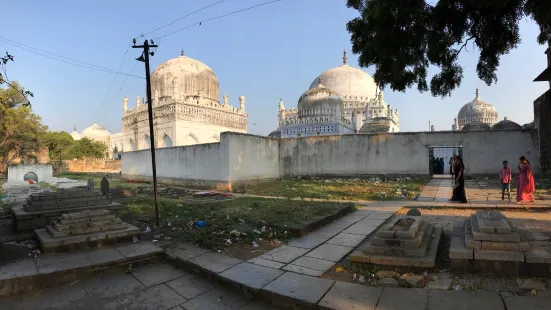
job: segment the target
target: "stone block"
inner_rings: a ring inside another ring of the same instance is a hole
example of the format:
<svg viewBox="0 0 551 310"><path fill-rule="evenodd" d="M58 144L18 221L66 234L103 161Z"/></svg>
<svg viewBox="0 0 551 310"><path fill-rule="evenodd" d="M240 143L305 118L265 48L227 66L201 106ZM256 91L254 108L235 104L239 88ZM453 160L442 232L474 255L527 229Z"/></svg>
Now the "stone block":
<svg viewBox="0 0 551 310"><path fill-rule="evenodd" d="M289 263L299 257L307 253L310 250L306 249L288 246L282 246L272 250L258 257L263 259L268 260L276 261L282 263Z"/></svg>
<svg viewBox="0 0 551 310"><path fill-rule="evenodd" d="M524 252L526 260L526 263L550 264L551 264L551 247L532 246L529 250Z"/></svg>
<svg viewBox="0 0 551 310"><path fill-rule="evenodd" d="M245 262L243 262L219 274L221 277L232 282L242 285L250 289L259 290L266 285L283 274L284 272L280 270L261 266Z"/></svg>
<svg viewBox="0 0 551 310"><path fill-rule="evenodd" d="M474 254L472 249L468 249L465 244L465 239L464 239L460 237L456 237L452 236L449 254L450 259L472 259L474 258Z"/></svg>
<svg viewBox="0 0 551 310"><path fill-rule="evenodd" d="M298 266L305 267L316 270L322 271L324 272L330 269L334 264L334 262L321 259L313 258L314 257L303 256L293 261L291 264Z"/></svg>
<svg viewBox="0 0 551 310"><path fill-rule="evenodd" d="M415 235L410 237L408 234L407 238L400 237L396 233L394 238L385 238L378 235L371 238L371 245L382 246L394 247L407 248L416 248L420 247L424 234L431 231L431 228L427 227L429 225L423 220L417 227ZM386 231L391 231L390 229Z"/></svg>
<svg viewBox="0 0 551 310"><path fill-rule="evenodd" d="M269 260L267 260L256 257L247 261L250 263L252 263L261 266L277 269L280 269L285 266L285 264Z"/></svg>
<svg viewBox="0 0 551 310"><path fill-rule="evenodd" d="M474 256L475 260L503 261L520 262L524 262L525 260L524 254L522 252L514 251L506 251L484 250L480 250L474 249Z"/></svg>
<svg viewBox="0 0 551 310"><path fill-rule="evenodd" d="M151 265L143 266L133 270L132 275L143 284L147 287L154 286L163 283L188 275L188 273L171 265L167 264L162 264L160 265Z"/></svg>
<svg viewBox="0 0 551 310"><path fill-rule="evenodd" d="M304 236L289 242L290 247L291 246L308 249L312 249L323 243L327 241L328 237L318 237L314 236L310 235Z"/></svg>
<svg viewBox="0 0 551 310"><path fill-rule="evenodd" d="M151 256L160 254L165 251L161 248L160 248L153 243L149 242L140 242L136 243L133 243L125 245L117 246L116 249L128 259L137 259Z"/></svg>
<svg viewBox="0 0 551 310"><path fill-rule="evenodd" d="M485 241L481 241L481 249L486 250L510 251L520 251L522 252L527 251L530 249L530 245L526 242L520 242L516 243L510 242L501 242Z"/></svg>
<svg viewBox="0 0 551 310"><path fill-rule="evenodd" d="M350 247L355 247L362 242L365 238L365 236L352 234L341 233L326 242L328 244Z"/></svg>
<svg viewBox="0 0 551 310"><path fill-rule="evenodd" d="M494 234L511 233L512 231L511 227L506 220L504 215L500 212L496 210L489 211L483 210L478 210L475 214L480 232L485 233Z"/></svg>
<svg viewBox="0 0 551 310"><path fill-rule="evenodd" d="M422 222L422 217L418 216L398 216L393 219L390 223L385 225L377 234L378 236L385 237L382 235L390 235L391 232L394 238L410 239L414 237L419 229Z"/></svg>
<svg viewBox="0 0 551 310"><path fill-rule="evenodd" d="M344 309L367 310L374 310L377 305L377 303L382 292L382 288L378 287L372 287L358 284L341 282L336 282L318 304L318 307L322 309Z"/></svg>
<svg viewBox="0 0 551 310"><path fill-rule="evenodd" d="M481 241L487 241L510 242L521 242L520 236L515 230L510 233L502 233L498 234L492 233L482 233L479 229L476 215L471 215L471 227L473 235L474 240Z"/></svg>
<svg viewBox="0 0 551 310"><path fill-rule="evenodd" d="M374 226L367 226L359 225L359 223L353 225L341 232L349 234L355 234L359 235L366 236L370 234L378 228Z"/></svg>
<svg viewBox="0 0 551 310"><path fill-rule="evenodd" d="M445 291L435 290L433 291L429 291L428 309L473 309L496 310L504 310L503 305L499 293L495 292L475 291L477 292L465 291Z"/></svg>
<svg viewBox="0 0 551 310"><path fill-rule="evenodd" d="M389 287L384 289L381 295L377 305L377 309L407 310L422 310L426 309L426 307L428 296L428 292L422 289L396 288ZM446 309L444 308L434 307L436 308L428 308L431 309Z"/></svg>
<svg viewBox="0 0 551 310"><path fill-rule="evenodd" d="M299 266L291 264L286 264L282 269L282 270L310 276L314 277L318 277L322 276L325 272L323 271L307 268L308 267Z"/></svg>
<svg viewBox="0 0 551 310"><path fill-rule="evenodd" d="M185 298L179 295L174 291L162 283L161 285L154 286L132 294L123 296L118 298L119 305L115 306L118 308L125 309L171 309L187 301Z"/></svg>
<svg viewBox="0 0 551 310"><path fill-rule="evenodd" d="M347 254L354 249L352 248L329 244L324 244L319 247L306 254L306 256L325 260L335 262L339 261Z"/></svg>
<svg viewBox="0 0 551 310"><path fill-rule="evenodd" d="M209 272L218 274L242 262L241 260L217 253L210 252L194 258L189 261L196 265L201 267Z"/></svg>
<svg viewBox="0 0 551 310"><path fill-rule="evenodd" d="M516 278L516 283L519 288L523 290L530 290L535 289L539 291L547 290L545 285L541 280L533 279L526 279Z"/></svg>
<svg viewBox="0 0 551 310"><path fill-rule="evenodd" d="M316 307L317 304L331 287L335 282L335 281L308 276L290 272L284 274L267 285L261 290L266 299L272 303L282 307L287 306L301 304L312 307Z"/></svg>
<svg viewBox="0 0 551 310"><path fill-rule="evenodd" d="M187 243L177 243L170 246L172 247L166 250L166 254L171 258L180 260L184 262L187 262L196 257L204 254L210 252L209 250L203 249Z"/></svg>
<svg viewBox="0 0 551 310"><path fill-rule="evenodd" d="M205 278L200 275L189 274L184 276L166 283L167 287L168 286L180 295L189 300L212 290L215 286L209 281Z"/></svg>
<svg viewBox="0 0 551 310"><path fill-rule="evenodd" d="M434 225L428 223L424 223L422 234L418 236L422 238L418 247L403 247L399 245L397 246L383 246L375 245L371 242L362 250L367 254L372 254L392 256L411 256L420 257L425 256L429 244L431 239L431 232L433 231Z"/></svg>

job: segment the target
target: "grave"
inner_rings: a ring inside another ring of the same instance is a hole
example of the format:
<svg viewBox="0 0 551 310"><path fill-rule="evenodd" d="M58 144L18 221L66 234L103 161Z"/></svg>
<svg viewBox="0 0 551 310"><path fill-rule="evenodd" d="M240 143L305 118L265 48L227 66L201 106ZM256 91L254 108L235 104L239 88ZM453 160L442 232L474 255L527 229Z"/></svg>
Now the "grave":
<svg viewBox="0 0 551 310"><path fill-rule="evenodd" d="M427 268L435 266L436 254L440 238L442 231L441 227L429 223L420 216L406 216L397 217L373 234L360 246L358 250L351 254L350 258L353 262L368 263L380 265L420 267Z"/></svg>
<svg viewBox="0 0 551 310"><path fill-rule="evenodd" d="M501 276L541 276L548 275L551 271L551 243L548 235L536 234L529 229L517 227L500 212L496 210L489 211L479 210L468 219L455 222L452 237L449 255L452 271L464 273L483 273Z"/></svg>
<svg viewBox="0 0 551 310"><path fill-rule="evenodd" d="M43 182L51 180L53 177L53 168L51 164L38 164L32 165L20 164L18 165L13 165L8 167L8 174L7 183L11 184L24 183L29 181L27 180L32 180L36 183L37 182Z"/></svg>
<svg viewBox="0 0 551 310"><path fill-rule="evenodd" d="M123 210L123 205L112 201L109 196L105 195L100 191L96 190L89 184L88 188L75 187L73 188L58 188L56 192L42 192L30 194L23 203L12 207L12 212L14 215L14 228L17 232L21 232L44 228L63 214L88 210L110 210L116 212Z"/></svg>
<svg viewBox="0 0 551 310"><path fill-rule="evenodd" d="M35 230L42 252L54 252L93 247L127 240L139 234L140 230L134 226L124 222L111 211L107 210L88 210L84 211L62 214L56 221L44 228Z"/></svg>

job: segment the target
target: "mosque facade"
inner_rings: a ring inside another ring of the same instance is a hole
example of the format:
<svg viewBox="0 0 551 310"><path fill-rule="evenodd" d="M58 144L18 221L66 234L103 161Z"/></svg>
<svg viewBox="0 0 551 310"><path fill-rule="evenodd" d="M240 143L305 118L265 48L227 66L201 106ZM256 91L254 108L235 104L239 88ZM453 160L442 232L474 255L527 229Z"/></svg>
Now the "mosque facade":
<svg viewBox="0 0 551 310"><path fill-rule="evenodd" d="M357 133L400 132L399 113L385 102L383 93L372 78L366 72L348 65L346 51L344 52L342 65L323 72L315 78L306 92L302 94L298 101L297 108L286 109L281 98L279 103L278 128L268 135L274 138L289 138L301 136L324 135L335 135Z"/></svg>

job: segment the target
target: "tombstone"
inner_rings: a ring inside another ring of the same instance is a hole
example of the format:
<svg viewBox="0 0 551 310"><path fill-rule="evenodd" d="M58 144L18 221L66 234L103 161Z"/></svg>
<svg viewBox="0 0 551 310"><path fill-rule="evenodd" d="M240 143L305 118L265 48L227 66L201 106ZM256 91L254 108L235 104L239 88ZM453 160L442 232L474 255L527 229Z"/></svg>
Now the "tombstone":
<svg viewBox="0 0 551 310"><path fill-rule="evenodd" d="M91 177L89 180L88 178L87 185L87 190L94 190L94 181Z"/></svg>
<svg viewBox="0 0 551 310"><path fill-rule="evenodd" d="M101 181L100 187L101 189L102 194L106 196L109 196L109 190L110 192L109 186L109 182L106 176L104 175Z"/></svg>

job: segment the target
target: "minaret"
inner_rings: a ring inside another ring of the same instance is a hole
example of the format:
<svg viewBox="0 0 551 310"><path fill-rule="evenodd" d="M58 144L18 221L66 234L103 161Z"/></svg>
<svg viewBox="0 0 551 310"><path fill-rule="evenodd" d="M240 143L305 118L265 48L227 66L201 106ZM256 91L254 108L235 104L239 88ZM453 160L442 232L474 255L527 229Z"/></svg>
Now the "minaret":
<svg viewBox="0 0 551 310"><path fill-rule="evenodd" d="M347 65L347 54L346 49L344 49L343 58L343 65Z"/></svg>
<svg viewBox="0 0 551 310"><path fill-rule="evenodd" d="M126 97L124 97L123 102L123 110L125 114L128 110L128 98Z"/></svg>
<svg viewBox="0 0 551 310"><path fill-rule="evenodd" d="M141 96L137 96L136 99L136 106L139 106L141 104L140 97Z"/></svg>
<svg viewBox="0 0 551 310"><path fill-rule="evenodd" d="M184 49L181 49L181 56L184 56Z"/></svg>
<svg viewBox="0 0 551 310"><path fill-rule="evenodd" d="M223 99L223 105L227 106L228 104L228 98L227 94L224 94Z"/></svg>
<svg viewBox="0 0 551 310"><path fill-rule="evenodd" d="M239 97L240 105L240 109L242 113L245 113L245 96L241 96Z"/></svg>
<svg viewBox="0 0 551 310"><path fill-rule="evenodd" d="M279 105L279 111L285 110L284 109L284 104L282 98L280 98Z"/></svg>

